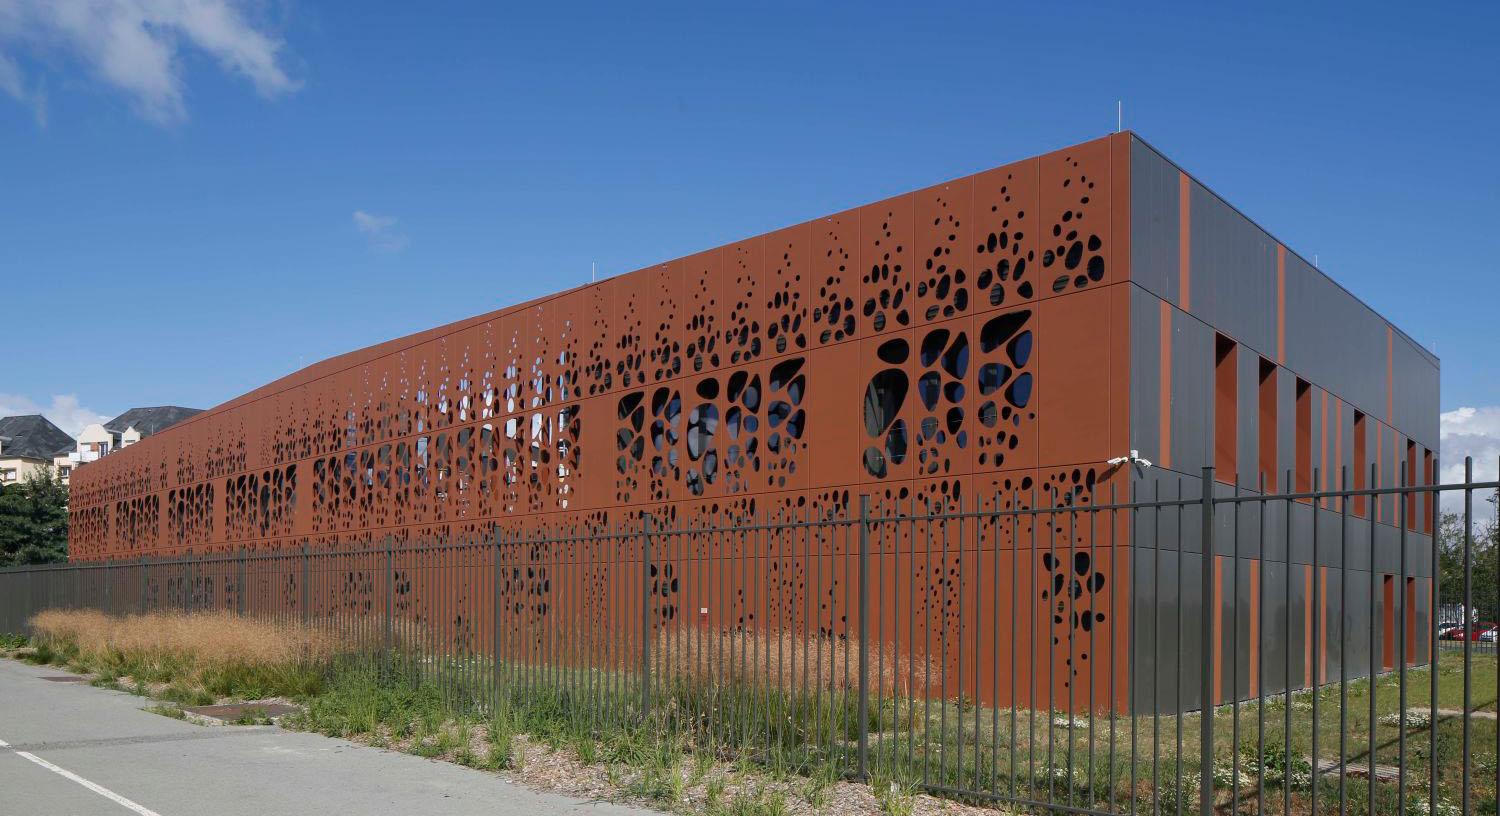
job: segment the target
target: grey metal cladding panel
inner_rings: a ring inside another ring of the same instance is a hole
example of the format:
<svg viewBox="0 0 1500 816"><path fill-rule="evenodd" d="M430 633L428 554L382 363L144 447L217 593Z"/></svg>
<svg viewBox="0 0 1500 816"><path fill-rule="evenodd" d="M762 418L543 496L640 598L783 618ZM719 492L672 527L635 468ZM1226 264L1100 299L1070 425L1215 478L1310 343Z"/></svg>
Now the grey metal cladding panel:
<svg viewBox="0 0 1500 816"><path fill-rule="evenodd" d="M1277 473L1281 490L1288 491L1295 487L1296 443L1296 376L1286 368L1278 367L1277 374L1277 448L1278 461ZM1287 483L1288 473L1292 474L1293 482Z"/></svg>
<svg viewBox="0 0 1500 816"><path fill-rule="evenodd" d="M1131 287L1130 343L1131 347L1130 372L1130 448L1137 450L1147 459L1156 462L1162 461L1160 446L1160 299L1144 289Z"/></svg>
<svg viewBox="0 0 1500 816"><path fill-rule="evenodd" d="M1207 621L1202 597L1201 556L1160 550L1132 550L1134 557L1132 618L1134 623L1133 652L1133 707L1137 713L1166 712L1197 709L1200 696L1202 670L1208 661L1199 655L1200 627Z"/></svg>
<svg viewBox="0 0 1500 816"><path fill-rule="evenodd" d="M1404 434L1416 440L1418 444L1429 449L1436 449L1439 441L1440 389L1440 371L1422 351L1413 346L1407 338L1397 333L1394 338L1392 359L1394 378L1392 425Z"/></svg>
<svg viewBox="0 0 1500 816"><path fill-rule="evenodd" d="M1214 331L1190 315L1173 310L1171 407L1172 443L1171 467L1181 472L1196 473L1203 467L1212 463L1211 452L1214 386Z"/></svg>
<svg viewBox="0 0 1500 816"><path fill-rule="evenodd" d="M1276 243L1271 237L1215 195L1196 183L1191 184L1190 230L1191 311L1219 330L1269 356L1276 352Z"/></svg>
<svg viewBox="0 0 1500 816"><path fill-rule="evenodd" d="M1304 378L1326 388L1370 414L1380 417L1385 409L1386 324L1383 319L1293 254L1288 253L1286 260L1286 365Z"/></svg>
<svg viewBox="0 0 1500 816"><path fill-rule="evenodd" d="M1260 581L1262 618L1260 628L1259 646L1261 651L1260 681L1257 685L1267 695L1283 692L1288 686L1289 668L1286 663L1292 645L1296 643L1296 634L1290 628L1286 565L1269 562L1262 564ZM1299 675L1292 675L1291 687L1297 687Z"/></svg>
<svg viewBox="0 0 1500 816"><path fill-rule="evenodd" d="M1141 548L1196 551L1201 549L1201 508L1196 502L1178 506L1147 508L1134 511L1132 545ZM1161 501L1165 502L1199 497L1200 476L1191 476L1153 466L1134 477L1137 500L1143 502Z"/></svg>
<svg viewBox="0 0 1500 816"><path fill-rule="evenodd" d="M1308 620L1309 602L1312 589L1309 571L1297 565L1292 569L1290 575L1291 582L1289 610L1292 637L1287 645L1291 659L1291 689L1305 688L1309 670L1311 620Z"/></svg>
<svg viewBox="0 0 1500 816"><path fill-rule="evenodd" d="M1131 253L1131 279L1146 289L1173 303L1178 302L1179 274L1179 170L1148 146L1132 138L1130 175L1131 191L1130 245Z"/></svg>

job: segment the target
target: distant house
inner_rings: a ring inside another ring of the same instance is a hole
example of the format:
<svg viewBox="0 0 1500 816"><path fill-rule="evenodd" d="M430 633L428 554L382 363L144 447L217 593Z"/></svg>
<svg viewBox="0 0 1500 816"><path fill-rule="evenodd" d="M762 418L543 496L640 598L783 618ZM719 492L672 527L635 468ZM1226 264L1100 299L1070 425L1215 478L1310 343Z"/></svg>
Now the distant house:
<svg viewBox="0 0 1500 816"><path fill-rule="evenodd" d="M70 454L74 452L76 444L72 437L40 414L0 417L0 486L25 480L40 468L54 467L65 482L69 479L71 468Z"/></svg>
<svg viewBox="0 0 1500 816"><path fill-rule="evenodd" d="M77 439L74 463L79 464L93 461L114 451L131 445L199 413L201 409L187 408L176 406L135 407L102 424L96 423L86 426Z"/></svg>

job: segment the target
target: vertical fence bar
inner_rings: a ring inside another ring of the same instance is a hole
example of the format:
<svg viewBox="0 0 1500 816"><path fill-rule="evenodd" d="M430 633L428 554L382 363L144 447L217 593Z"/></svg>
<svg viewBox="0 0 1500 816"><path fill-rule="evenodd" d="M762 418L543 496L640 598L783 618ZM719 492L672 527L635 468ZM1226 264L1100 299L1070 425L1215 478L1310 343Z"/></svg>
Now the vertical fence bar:
<svg viewBox="0 0 1500 816"><path fill-rule="evenodd" d="M1204 667L1201 686L1200 741L1200 816L1213 816L1214 802L1213 757L1214 753L1214 673L1216 669L1211 658L1214 653L1213 626L1206 616L1201 623L1200 644ZM1202 562L1202 595L1205 611L1218 615L1214 591L1214 498L1213 493L1214 467L1208 466L1202 469L1201 498L1202 529L1201 536Z"/></svg>
<svg viewBox="0 0 1500 816"><path fill-rule="evenodd" d="M1473 598L1472 576L1473 558L1473 488L1473 457L1466 457L1464 475L1464 534L1462 560L1463 572L1463 679L1462 750L1461 814L1470 814L1471 781L1470 772L1472 767L1471 748L1472 676L1472 645L1478 629ZM1437 720L1437 712L1434 706L1433 719ZM1436 685L1436 672L1433 676Z"/></svg>
<svg viewBox="0 0 1500 816"><path fill-rule="evenodd" d="M1439 633L1438 612L1441 607L1441 576L1439 540L1441 532L1441 491L1435 489L1439 481L1439 458L1434 455L1432 469L1427 477L1434 488L1431 492L1432 514L1431 518L1430 555L1431 562L1430 595L1429 685L1430 690L1429 729L1429 786L1428 813L1437 814L1438 762L1437 739L1439 700L1438 684L1439 660Z"/></svg>
<svg viewBox="0 0 1500 816"><path fill-rule="evenodd" d="M642 515L642 600L640 624L641 628L641 650L640 677L641 713L643 718L649 716L651 705L651 648L650 644L652 585L652 552L653 516L647 513Z"/></svg>
<svg viewBox="0 0 1500 816"><path fill-rule="evenodd" d="M868 660L868 623L869 601L868 573L869 569L869 518L870 500L868 494L861 494L859 505L859 526L858 545L859 549L858 582L858 719L857 727L858 741L857 776L861 779L868 779Z"/></svg>
<svg viewBox="0 0 1500 816"><path fill-rule="evenodd" d="M1408 548L1408 525L1414 520L1409 513L1409 505L1415 508L1416 493L1402 493L1400 497L1399 514L1400 526L1398 580L1393 596L1396 600L1400 615L1396 617L1398 629L1398 719L1398 759L1397 800L1401 808L1407 808L1406 786L1407 675L1408 650L1416 645L1407 643L1407 615L1414 615L1415 610L1409 608L1406 589ZM1403 462L1400 469L1400 484L1402 488L1409 488L1412 474L1408 473L1407 464Z"/></svg>

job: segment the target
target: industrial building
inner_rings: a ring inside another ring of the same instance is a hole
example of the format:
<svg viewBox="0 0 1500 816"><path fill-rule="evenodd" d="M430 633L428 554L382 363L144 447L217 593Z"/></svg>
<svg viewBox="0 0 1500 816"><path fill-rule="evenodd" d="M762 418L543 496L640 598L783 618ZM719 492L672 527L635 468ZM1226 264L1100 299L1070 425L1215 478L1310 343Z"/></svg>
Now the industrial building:
<svg viewBox="0 0 1500 816"><path fill-rule="evenodd" d="M195 416L74 472L71 555L81 561L179 554L322 550L408 540L599 528L648 512L664 527L730 525L740 518L849 517L863 494L885 515L932 508L997 509L1198 495L1201 468L1212 465L1220 493L1332 489L1345 468L1352 487L1398 483L1430 484L1438 435L1438 359L1135 135L1126 131L326 360ZM1378 626L1389 666L1392 639L1406 637L1410 659L1426 661L1430 603L1430 501L1417 496L1406 503L1408 568L1398 565L1402 506L1355 498L1345 519L1334 501L1300 502L1289 525L1282 505L1217 515L1218 588L1208 603L1192 580L1202 566L1199 525L1182 512L1125 511L1099 529L1069 530L1069 546L1094 553L1071 614L1053 616L1040 574L1074 566L1034 562L1013 527L979 541L972 556L1002 578L977 604L997 616L1000 590L1028 586L1017 637L979 641L976 672L1033 654L1094 691L1108 686L1117 706L1162 711L1195 701L1204 660L1218 661L1218 700L1338 677L1340 654L1354 670L1370 663L1369 640L1344 632ZM879 608L883 621L925 618L962 639L945 568L885 554L888 570L926 588ZM747 587L725 600L672 584L717 625L744 625ZM1088 621L1104 625L1098 659L1077 658ZM1205 624L1224 647L1205 657L1195 647ZM1006 703L1011 680L975 683ZM786 607L795 620L802 583L790 582ZM1369 616L1372 575L1383 591Z"/></svg>

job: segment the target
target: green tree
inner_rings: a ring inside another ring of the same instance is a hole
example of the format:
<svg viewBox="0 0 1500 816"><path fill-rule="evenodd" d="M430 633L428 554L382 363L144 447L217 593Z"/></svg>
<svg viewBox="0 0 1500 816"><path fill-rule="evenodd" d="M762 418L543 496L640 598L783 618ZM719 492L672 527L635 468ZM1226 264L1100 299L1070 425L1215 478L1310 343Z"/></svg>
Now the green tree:
<svg viewBox="0 0 1500 816"><path fill-rule="evenodd" d="M1481 518L1492 506L1476 497L1471 544L1471 593L1481 621L1500 621L1500 528L1493 519ZM1462 601L1464 582L1464 564L1465 528L1463 516L1457 513L1443 513L1439 532L1439 563L1442 600L1444 604L1457 604Z"/></svg>
<svg viewBox="0 0 1500 816"><path fill-rule="evenodd" d="M26 480L0 488L0 566L62 562L67 559L68 517L68 488L48 467L30 475Z"/></svg>

